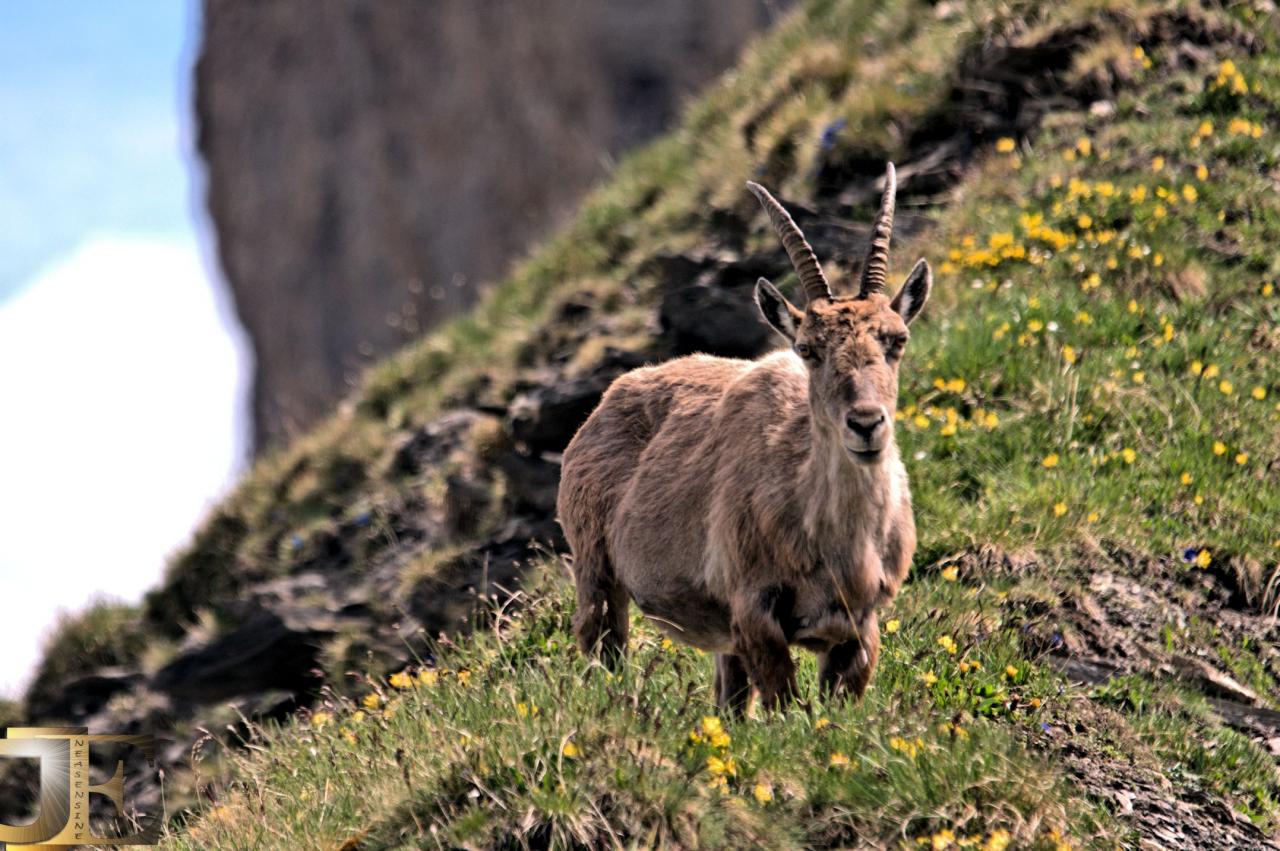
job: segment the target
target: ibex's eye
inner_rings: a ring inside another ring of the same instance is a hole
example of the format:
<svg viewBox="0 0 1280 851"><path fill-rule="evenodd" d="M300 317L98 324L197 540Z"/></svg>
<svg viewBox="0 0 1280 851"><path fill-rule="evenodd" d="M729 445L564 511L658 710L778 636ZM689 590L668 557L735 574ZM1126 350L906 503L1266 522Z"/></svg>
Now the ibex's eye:
<svg viewBox="0 0 1280 851"><path fill-rule="evenodd" d="M800 342L795 345L795 352L802 358L808 360L815 359L816 356L814 351L811 346L806 343Z"/></svg>
<svg viewBox="0 0 1280 851"><path fill-rule="evenodd" d="M906 336L894 335L882 337L881 342L882 348L888 360L895 360L901 357L907 340Z"/></svg>

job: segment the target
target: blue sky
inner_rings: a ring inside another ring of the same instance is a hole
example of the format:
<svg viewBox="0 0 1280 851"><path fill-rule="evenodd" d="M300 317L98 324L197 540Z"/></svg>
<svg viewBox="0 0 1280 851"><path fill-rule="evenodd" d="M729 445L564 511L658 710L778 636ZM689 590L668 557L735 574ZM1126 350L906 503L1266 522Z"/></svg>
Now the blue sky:
<svg viewBox="0 0 1280 851"><path fill-rule="evenodd" d="M247 460L250 357L212 253L199 195L197 161L192 150L191 69L198 38L197 0L12 0L0 4L0 696L19 694L58 612L74 612L96 597L135 601L160 577L167 555L180 545Z"/></svg>
<svg viewBox="0 0 1280 851"><path fill-rule="evenodd" d="M190 64L197 38L196 4L190 0L37 0L33 2L5 2L0 9L0 300L10 297L43 266L76 246L87 232L108 231L179 235L191 228L188 165L184 160L184 143L190 136Z"/></svg>

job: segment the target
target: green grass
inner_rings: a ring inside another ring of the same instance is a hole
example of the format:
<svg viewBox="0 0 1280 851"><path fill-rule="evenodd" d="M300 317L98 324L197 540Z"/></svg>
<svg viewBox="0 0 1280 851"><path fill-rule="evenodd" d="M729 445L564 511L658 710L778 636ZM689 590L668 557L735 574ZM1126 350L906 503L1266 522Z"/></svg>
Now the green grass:
<svg viewBox="0 0 1280 851"><path fill-rule="evenodd" d="M194 829L170 838L169 847L243 847L339 844L356 836L361 848L396 847L419 840L454 848L519 845L515 828L533 845L675 844L717 847L881 844L949 831L985 840L1002 830L1021 841L1046 843L1053 830L1094 838L1106 835L1105 821L1092 805L1042 768L1022 744L1047 717L1058 686L1054 677L1019 657L1016 631L1000 627L998 595L938 579L923 585L893 613L901 626L887 637L877 685L861 704L824 705L817 698L813 656L805 654L800 677L807 704L776 716L734 724L717 717L711 703L711 658L663 639L638 617L629 663L615 676L577 653L569 628L571 599L559 581L545 584L527 608L458 648L443 650L439 668L423 669L430 685L408 672L397 686L374 683L363 700L332 699L296 726L263 731L259 755L241 758L242 781ZM943 635L957 643L953 654L938 643Z"/></svg>
<svg viewBox="0 0 1280 851"><path fill-rule="evenodd" d="M336 695L294 723L262 730L235 762L231 782L165 840L169 848L315 847L816 846L1001 847L1132 845L1138 826L1070 771L1073 757L1168 779L1169 798L1213 797L1274 836L1280 817L1276 760L1254 741L1222 726L1190 684L1151 670L1089 691L1068 685L1040 655L1048 640L1089 648L1094 628L1159 660L1178 654L1212 661L1275 707L1280 663L1247 618L1277 610L1280 545L1280 197L1274 189L1280 150L1280 44L1250 8L1113 0L1036 4L979 0L954 6L813 0L750 51L739 69L692 107L678 131L625 161L567 229L491 290L478 308L374 369L354 401L296 444L259 463L145 603L147 629L174 639L199 619L217 628L246 584L291 570L318 537L359 511L394 510L411 490L433 500L431 482L396 475L388 461L406 431L479 392L501 400L567 338L553 319L564 300L587 291L611 321L610 338L644 350L658 287L644 264L656 254L713 245L711 208L757 217L742 183L756 176L787 198L813 198L821 168L858 159L922 157L910 134L947 115L962 62L979 43L1033 44L1050 32L1092 32L1068 76L1107 97L1112 109L1060 109L1007 145L990 137L957 186L929 207L930 226L894 253L898 270L923 253L936 268L935 295L907 350L898 435L911 478L921 538L914 577L882 620L885 649L875 681L862 704L821 705L809 656L800 668L808 703L783 714L723 726L729 740L715 744L709 657L665 643L639 622L627 666L613 677L576 653L566 627L571 607L563 582L549 578L529 594L526 607L462 644L440 647L434 683L395 688L374 670L363 693ZM1090 624L1087 613L1107 576L1135 583L1154 598L1135 620ZM1162 39L1179 19L1212 35L1205 51ZM412 575L429 574L468 541L406 559ZM377 557L385 536L369 535L353 569ZM471 437L477 456L496 439L490 424ZM749 247L774 245L758 217ZM357 654L333 647L329 656L339 668ZM1222 611L1206 587L1231 598Z"/></svg>
<svg viewBox="0 0 1280 851"><path fill-rule="evenodd" d="M44 684L56 685L104 666L130 666L141 661L148 642L140 622L140 613L137 607L126 603L99 599L75 614L61 613L41 647L41 662L33 677L34 686L27 696L27 701L42 701L48 697L42 688Z"/></svg>

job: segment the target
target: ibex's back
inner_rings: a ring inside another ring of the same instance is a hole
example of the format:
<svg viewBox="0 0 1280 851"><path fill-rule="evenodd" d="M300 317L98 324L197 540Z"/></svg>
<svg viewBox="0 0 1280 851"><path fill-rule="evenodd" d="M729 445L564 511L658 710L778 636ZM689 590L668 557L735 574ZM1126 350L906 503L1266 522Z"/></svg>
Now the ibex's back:
<svg viewBox="0 0 1280 851"><path fill-rule="evenodd" d="M741 433L735 422L748 429L758 428L762 417L776 417L752 391L769 382L804 405L803 374L777 380L782 355L757 365L749 361L693 356L629 373L617 380L565 452L558 505L560 520L575 556L575 576L599 571L603 591L613 582L614 594L607 602L620 616L625 610L627 594L660 623L680 625L679 638L707 650L726 650L729 640L727 597L707 594L708 576L701 570L713 493L710 481L728 476L722 449L752 453L759 463L766 448L755 445L763 433ZM588 648L601 637L595 634L582 637ZM773 376L764 380L752 374L759 367ZM625 640L624 626L616 625L616 641Z"/></svg>
<svg viewBox="0 0 1280 851"><path fill-rule="evenodd" d="M879 650L875 608L895 593L909 566L915 538L906 479L893 437L898 367L910 322L929 294L928 266L920 262L893 301L882 293L894 189L892 166L858 295L833 296L811 251L785 212L762 189L753 186L783 238L810 301L802 313L762 279L756 293L764 317L795 346L753 362L696 356L631 372L617 380L565 452L558 509L572 551L579 604L574 626L585 650L600 646L612 659L625 647L629 598L675 637L716 652L720 701L741 710L750 677L772 703L794 690L794 669L787 647L795 642L820 652L823 684L862 691Z"/></svg>

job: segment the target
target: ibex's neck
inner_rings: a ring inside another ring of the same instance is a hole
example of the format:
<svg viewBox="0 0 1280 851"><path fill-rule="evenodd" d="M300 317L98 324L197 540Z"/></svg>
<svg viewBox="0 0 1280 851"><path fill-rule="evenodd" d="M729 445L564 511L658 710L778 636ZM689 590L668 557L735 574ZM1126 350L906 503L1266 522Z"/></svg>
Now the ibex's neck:
<svg viewBox="0 0 1280 851"><path fill-rule="evenodd" d="M804 513L806 530L812 538L834 535L842 538L856 534L859 529L878 528L891 500L892 470L898 462L898 448L891 437L876 462L866 463L853 457L843 445L838 434L827 424L814 417L806 410L803 417L809 422L810 448L799 478L798 497L805 502Z"/></svg>

